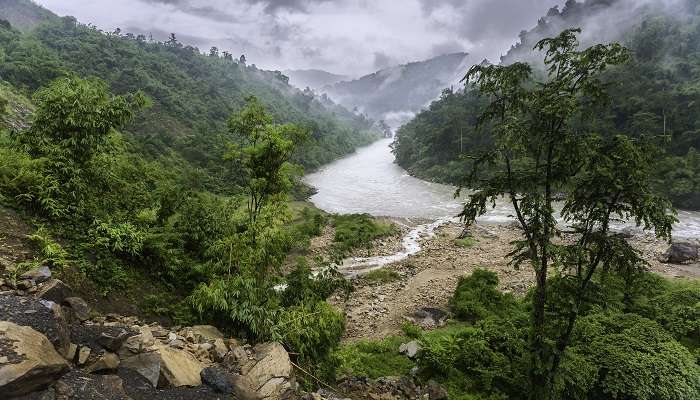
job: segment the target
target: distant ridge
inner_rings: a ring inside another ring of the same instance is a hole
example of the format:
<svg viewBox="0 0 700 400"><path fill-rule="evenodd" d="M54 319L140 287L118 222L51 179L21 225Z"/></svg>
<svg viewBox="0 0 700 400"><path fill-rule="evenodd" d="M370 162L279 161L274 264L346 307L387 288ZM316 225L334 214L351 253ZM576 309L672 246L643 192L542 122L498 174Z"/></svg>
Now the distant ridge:
<svg viewBox="0 0 700 400"><path fill-rule="evenodd" d="M400 114L409 117L437 98L443 90L458 81L464 74L469 54L460 52L438 56L424 61L414 62L385 69L376 72L351 81L345 81L326 86L322 90L335 100L350 108L356 107L361 111L376 119L391 119L392 115Z"/></svg>

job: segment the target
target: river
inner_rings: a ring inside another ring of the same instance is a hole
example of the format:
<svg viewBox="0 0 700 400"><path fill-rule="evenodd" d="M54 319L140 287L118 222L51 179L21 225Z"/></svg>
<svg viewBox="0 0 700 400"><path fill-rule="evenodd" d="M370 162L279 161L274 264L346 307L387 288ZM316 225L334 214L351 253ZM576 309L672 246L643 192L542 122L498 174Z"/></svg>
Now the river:
<svg viewBox="0 0 700 400"><path fill-rule="evenodd" d="M305 177L305 182L319 190L310 200L320 209L334 213L366 213L376 216L399 217L435 220L444 220L457 215L461 209L461 201L454 199L455 187L427 182L413 177L395 163L390 147L392 139L384 139L359 149L353 154L329 164L320 170ZM697 238L700 233L700 213L691 211L678 211L679 222L674 228L674 238ZM505 223L511 221L512 208L504 202L497 204L496 208L480 218L479 222L494 223Z"/></svg>

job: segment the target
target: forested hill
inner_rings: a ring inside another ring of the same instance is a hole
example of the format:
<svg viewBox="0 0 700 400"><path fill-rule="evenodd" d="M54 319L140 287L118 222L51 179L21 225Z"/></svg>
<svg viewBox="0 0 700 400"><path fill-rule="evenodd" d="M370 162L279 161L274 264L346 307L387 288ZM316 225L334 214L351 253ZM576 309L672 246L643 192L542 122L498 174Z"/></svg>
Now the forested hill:
<svg viewBox="0 0 700 400"><path fill-rule="evenodd" d="M333 99L350 108L356 107L376 119L384 118L391 119L393 114L395 119L400 114L411 116L419 111L427 104L439 96L441 90L455 82L459 81L461 70L466 64L467 53L455 53L440 56L428 60L387 68L355 80L342 82L320 89Z"/></svg>
<svg viewBox="0 0 700 400"><path fill-rule="evenodd" d="M0 68L0 78L28 95L57 77L73 74L85 77L96 76L106 81L113 93L120 94L141 90L153 100L153 106L125 129L129 139L139 143L136 147L152 156L166 154L172 149L197 166L215 170L219 164L223 146L228 139L221 136L225 131L227 118L242 107L247 96L254 95L271 111L277 122L292 122L308 129L312 134L295 159L309 169L339 157L372 140L374 136L369 133L370 121L328 101L316 99L312 93L299 91L288 84L288 78L278 71L264 71L240 61L228 53L212 49L204 56L198 49L179 42L175 36L165 43L154 42L141 35L137 36L117 30L113 32L103 32L90 25L81 24L72 17L59 18L26 0L5 0L0 7L0 19L10 20L0 26L0 53L4 55ZM24 28L35 27L23 33L13 28L18 23Z"/></svg>
<svg viewBox="0 0 700 400"><path fill-rule="evenodd" d="M605 78L610 84L609 91L611 98L610 107L599 112L600 118L589 122L603 134L621 132L633 136L666 134L669 138L664 154L660 156L656 177L659 191L666 193L679 208L700 209L700 156L697 151L700 146L700 11L695 0L673 1L674 7L652 2L643 7L633 7L637 2L623 0L615 1L590 0L582 3L569 0L563 10L553 9L539 21L537 27L520 35L521 43L515 45L502 61L508 63L518 60L528 61L533 53L531 49L537 40L571 26L583 26L582 42L619 40L632 51L632 61L606 72ZM399 164L417 176L456 184L468 169L469 160L459 156L477 152L490 144L475 129L476 120L482 110L483 99L471 91L448 91L426 110L399 130L395 145L395 153Z"/></svg>

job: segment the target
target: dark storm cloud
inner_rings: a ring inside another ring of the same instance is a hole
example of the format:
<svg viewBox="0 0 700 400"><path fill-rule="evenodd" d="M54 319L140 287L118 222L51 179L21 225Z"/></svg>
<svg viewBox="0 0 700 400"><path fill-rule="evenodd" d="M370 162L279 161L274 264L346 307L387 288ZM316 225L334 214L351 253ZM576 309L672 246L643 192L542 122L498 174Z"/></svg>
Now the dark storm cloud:
<svg viewBox="0 0 700 400"><path fill-rule="evenodd" d="M304 12L308 12L310 8L321 3L335 1L337 0L246 0L246 2L253 4L263 4L266 12L271 13L275 13L281 10L288 10Z"/></svg>
<svg viewBox="0 0 700 400"><path fill-rule="evenodd" d="M172 6L184 12L194 16L220 22L230 22L235 21L236 17L231 14L226 13L219 9L217 9L211 6L202 6L194 5L192 1L184 0L141 0L145 3L149 3L162 4Z"/></svg>
<svg viewBox="0 0 700 400"><path fill-rule="evenodd" d="M72 14L83 22L89 22L110 31L118 27L138 27L131 32L161 34L176 33L181 42L206 50L212 46L237 54L245 53L251 63L270 69L321 68L333 72L357 76L396 64L426 59L443 54L463 51L480 60L485 57L496 60L515 42L519 31L533 27L552 5L561 4L565 0L119 0L36 0L59 14Z"/></svg>

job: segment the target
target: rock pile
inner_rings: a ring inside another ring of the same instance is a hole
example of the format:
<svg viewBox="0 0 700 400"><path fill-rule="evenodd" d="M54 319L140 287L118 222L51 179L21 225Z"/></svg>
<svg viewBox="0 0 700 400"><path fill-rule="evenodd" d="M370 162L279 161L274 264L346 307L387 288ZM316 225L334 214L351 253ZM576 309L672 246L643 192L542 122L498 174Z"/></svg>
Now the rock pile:
<svg viewBox="0 0 700 400"><path fill-rule="evenodd" d="M22 275L12 283L3 280L0 295L0 393L8 398L57 400L103 398L110 399L172 398L183 399L220 399L234 397L245 400L278 399L297 388L289 355L280 343L267 343L251 346L226 337L215 327L207 325L166 328L157 324L146 324L136 318L109 314L105 316L98 315L80 298L71 296L70 287L51 277L51 271L43 267Z"/></svg>

